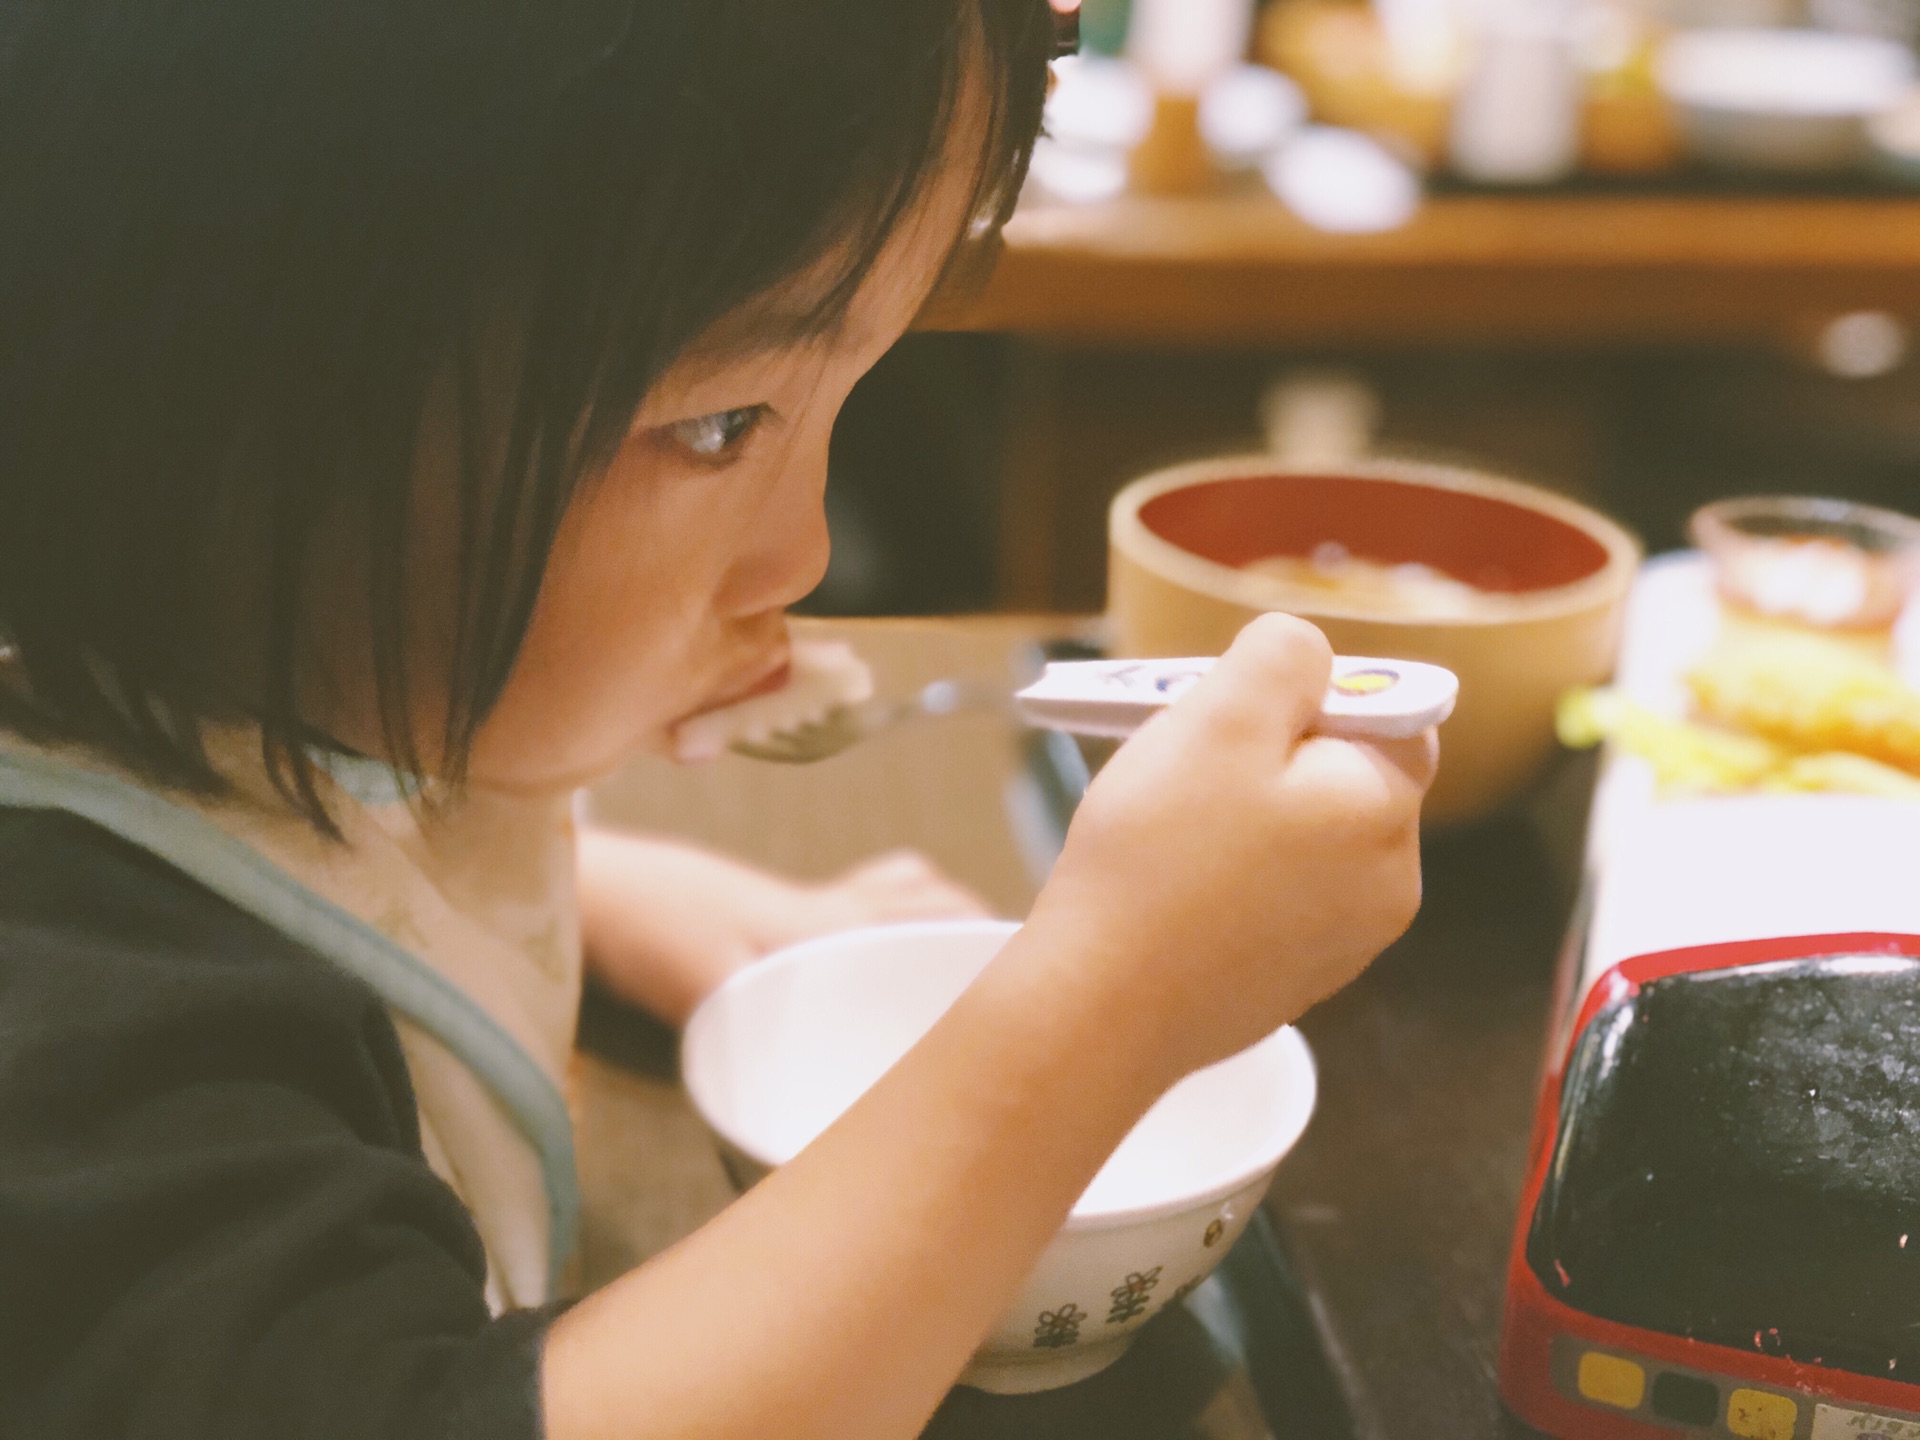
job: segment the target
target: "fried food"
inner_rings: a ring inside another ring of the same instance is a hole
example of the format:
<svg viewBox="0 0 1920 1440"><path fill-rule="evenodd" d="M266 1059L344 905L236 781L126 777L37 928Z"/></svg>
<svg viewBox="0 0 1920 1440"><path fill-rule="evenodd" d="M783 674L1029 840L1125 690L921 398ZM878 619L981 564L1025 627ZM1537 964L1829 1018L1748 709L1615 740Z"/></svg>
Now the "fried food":
<svg viewBox="0 0 1920 1440"><path fill-rule="evenodd" d="M1649 762L1662 789L1687 793L1734 793L1758 788L1791 757L1778 746L1758 738L1666 717L1613 691L1582 689L1567 693L1557 711L1557 729L1562 743L1578 750L1610 741Z"/></svg>
<svg viewBox="0 0 1920 1440"><path fill-rule="evenodd" d="M1763 789L1779 792L1832 792L1879 796L1884 798L1920 801L1920 779L1893 767L1859 755L1841 752L1795 756L1763 782Z"/></svg>
<svg viewBox="0 0 1920 1440"><path fill-rule="evenodd" d="M1609 690L1575 690L1563 698L1557 715L1561 742L1571 748L1588 748L1609 741L1649 763L1663 792L1683 794L1782 793L1849 793L1920 802L1920 777L1861 755L1838 751L1801 754L1755 737L1708 725L1671 719Z"/></svg>
<svg viewBox="0 0 1920 1440"><path fill-rule="evenodd" d="M1814 635L1782 631L1722 643L1687 678L1701 716L1724 726L1756 736L1797 752L1848 752L1913 775L1920 775L1920 694L1905 684L1892 669L1846 644Z"/></svg>

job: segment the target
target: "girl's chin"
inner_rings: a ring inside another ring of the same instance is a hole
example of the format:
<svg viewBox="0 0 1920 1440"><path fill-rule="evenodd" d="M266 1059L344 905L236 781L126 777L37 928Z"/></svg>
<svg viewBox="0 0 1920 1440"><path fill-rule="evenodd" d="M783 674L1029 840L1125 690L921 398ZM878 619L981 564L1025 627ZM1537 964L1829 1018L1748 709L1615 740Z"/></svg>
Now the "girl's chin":
<svg viewBox="0 0 1920 1440"><path fill-rule="evenodd" d="M656 721L616 742L581 747L573 753L560 758L550 746L537 755L514 756L478 754L469 772L469 784L475 788L528 796L581 789L608 779L628 763L641 757L673 759L673 725Z"/></svg>

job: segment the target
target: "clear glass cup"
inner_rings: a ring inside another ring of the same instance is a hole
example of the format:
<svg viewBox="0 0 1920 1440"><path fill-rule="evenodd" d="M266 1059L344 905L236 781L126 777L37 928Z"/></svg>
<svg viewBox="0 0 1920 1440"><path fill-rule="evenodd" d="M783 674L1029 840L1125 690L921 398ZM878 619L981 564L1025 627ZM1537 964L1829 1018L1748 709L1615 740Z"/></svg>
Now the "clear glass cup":
<svg viewBox="0 0 1920 1440"><path fill-rule="evenodd" d="M1839 631L1878 632L1892 629L1920 582L1920 520L1893 511L1840 500L1803 497L1750 497L1716 502L1697 511L1689 521L1689 537L1711 560L1722 601L1759 619Z"/></svg>

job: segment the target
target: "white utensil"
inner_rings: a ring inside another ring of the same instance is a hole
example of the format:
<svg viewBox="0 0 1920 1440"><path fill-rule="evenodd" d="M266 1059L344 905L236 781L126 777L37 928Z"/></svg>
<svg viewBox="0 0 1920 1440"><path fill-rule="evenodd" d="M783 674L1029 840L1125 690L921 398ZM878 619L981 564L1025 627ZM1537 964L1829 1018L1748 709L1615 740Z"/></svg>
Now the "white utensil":
<svg viewBox="0 0 1920 1440"><path fill-rule="evenodd" d="M1091 736L1124 738L1192 688L1215 663L1211 658L1070 662L1050 663L1041 679L1014 696L1016 711L1029 725ZM1346 739L1406 739L1442 723L1453 712L1459 689L1457 676L1442 667L1417 662L1356 657L1336 657L1332 677L1315 732Z"/></svg>

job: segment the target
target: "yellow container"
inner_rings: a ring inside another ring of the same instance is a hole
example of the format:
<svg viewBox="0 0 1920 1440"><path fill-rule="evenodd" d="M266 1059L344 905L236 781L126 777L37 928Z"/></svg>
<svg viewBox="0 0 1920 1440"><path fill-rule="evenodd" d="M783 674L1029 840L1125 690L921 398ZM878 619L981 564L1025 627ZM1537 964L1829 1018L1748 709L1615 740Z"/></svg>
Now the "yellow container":
<svg viewBox="0 0 1920 1440"><path fill-rule="evenodd" d="M1117 653L1144 657L1218 654L1253 615L1283 609L1315 621L1340 653L1424 660L1451 668L1462 680L1459 706L1443 732L1441 769L1426 812L1430 824L1453 824L1490 814L1522 792L1555 749L1554 712L1559 696L1572 686L1602 682L1613 670L1626 597L1641 554L1628 532L1589 508L1539 488L1455 468L1378 461L1330 468L1293 468L1262 455L1194 463L1151 475L1123 489L1110 508L1109 620ZM1387 565L1417 564L1481 591L1468 613L1427 614L1333 589L1288 585L1243 567L1273 556L1308 558L1330 545L1361 559Z"/></svg>

